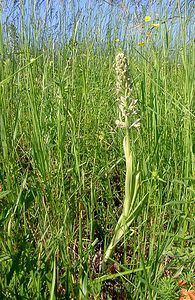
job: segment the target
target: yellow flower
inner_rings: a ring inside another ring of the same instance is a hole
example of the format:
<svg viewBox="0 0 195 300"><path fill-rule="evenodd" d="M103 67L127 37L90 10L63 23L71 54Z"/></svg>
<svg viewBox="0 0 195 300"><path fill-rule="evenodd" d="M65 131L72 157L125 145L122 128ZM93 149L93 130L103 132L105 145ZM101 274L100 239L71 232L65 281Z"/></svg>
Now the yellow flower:
<svg viewBox="0 0 195 300"><path fill-rule="evenodd" d="M145 16L144 21L146 22L150 22L151 21L151 17L149 16Z"/></svg>
<svg viewBox="0 0 195 300"><path fill-rule="evenodd" d="M146 34L148 38L151 38L152 36L152 32L148 31L150 32L146 32L148 33Z"/></svg>
<svg viewBox="0 0 195 300"><path fill-rule="evenodd" d="M157 28L157 30L160 26L160 24L159 23L156 23L149 25L153 28Z"/></svg>
<svg viewBox="0 0 195 300"><path fill-rule="evenodd" d="M119 39L115 39L115 43L119 43L121 41Z"/></svg>
<svg viewBox="0 0 195 300"><path fill-rule="evenodd" d="M145 44L145 42L141 41L143 42L139 42L138 45L138 46L143 47Z"/></svg>

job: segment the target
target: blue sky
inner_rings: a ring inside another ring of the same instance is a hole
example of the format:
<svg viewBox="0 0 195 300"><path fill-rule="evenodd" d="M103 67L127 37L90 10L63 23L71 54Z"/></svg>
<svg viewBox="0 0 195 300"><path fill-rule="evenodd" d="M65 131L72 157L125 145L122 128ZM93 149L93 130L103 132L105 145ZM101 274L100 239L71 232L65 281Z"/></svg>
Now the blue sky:
<svg viewBox="0 0 195 300"><path fill-rule="evenodd" d="M36 5L37 1L33 0L26 0L24 22L27 33L29 37L32 37L34 28L29 25L32 20L36 20L37 26L37 35L44 35L48 34L59 40L64 38L71 37L73 29L77 28L79 33L85 35L85 32L92 34L99 34L99 37L104 38L110 26L115 27L115 29L117 24L119 38L125 35L126 38L137 37L142 34L144 25L143 19L144 15L151 15L153 24L157 22L163 23L165 20L168 25L172 21L168 20L171 9L168 5L169 0L164 0L163 4L160 9L157 5L149 6L146 10L145 6L146 0L142 2L141 9L129 5L130 1L129 0L123 1L123 5L110 5L104 1L88 0L66 0L40 1L43 5ZM13 23L19 33L21 21L21 12L20 5L14 7L13 0L4 0L3 3L8 5L3 5L4 9L2 13L2 22L5 24ZM192 20L189 30L194 31L194 23ZM178 27L177 25L179 18L174 19L175 25L175 31ZM176 5L177 1L172 5ZM49 7L46 3L50 3ZM114 31L112 33L114 37Z"/></svg>

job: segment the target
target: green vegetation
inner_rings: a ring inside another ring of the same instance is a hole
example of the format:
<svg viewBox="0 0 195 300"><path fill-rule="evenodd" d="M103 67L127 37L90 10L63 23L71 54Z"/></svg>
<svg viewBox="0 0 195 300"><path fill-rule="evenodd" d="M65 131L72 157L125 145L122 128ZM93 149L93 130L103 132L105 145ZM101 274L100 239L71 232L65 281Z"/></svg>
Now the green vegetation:
<svg viewBox="0 0 195 300"><path fill-rule="evenodd" d="M194 89L195 46L189 30L193 26L191 16L176 3L173 11L178 15L176 30L172 30L175 23L168 23L168 16L157 22L154 18L146 22L143 13L140 23L143 29L127 40L127 33L120 39L118 21L109 23L102 38L101 32L91 32L90 19L85 28L75 18L70 39L63 38L58 33L59 41L52 39L49 32L40 40L41 33L32 23L24 26L25 18L21 0L21 32L12 23L12 36L4 34L3 26L0 25L0 228L0 299L150 299L179 299L179 288L176 281L187 280L190 288L195 282L195 150L195 112ZM134 183L137 194L132 205L139 208L135 212L131 210L131 222L104 261L104 256L116 233L116 226L123 210L125 191L126 165L123 148L124 129L116 127L119 112L116 89L115 58L120 51L124 52L128 61L132 99L136 99L141 126L131 131L129 138L133 160L134 173L129 175L131 183L139 172L139 187ZM102 21L97 9L96 25ZM36 22L32 16L31 22Z"/></svg>

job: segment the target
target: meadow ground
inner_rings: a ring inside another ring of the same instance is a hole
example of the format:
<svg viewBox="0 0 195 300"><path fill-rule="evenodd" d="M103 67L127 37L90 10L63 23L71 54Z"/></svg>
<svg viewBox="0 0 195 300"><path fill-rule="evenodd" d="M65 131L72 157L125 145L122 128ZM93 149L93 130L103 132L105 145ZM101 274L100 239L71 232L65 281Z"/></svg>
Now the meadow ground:
<svg viewBox="0 0 195 300"><path fill-rule="evenodd" d="M94 35L82 33L82 24L75 22L72 30L71 39L58 42L51 37L49 32L37 46L29 37L25 25L21 30L18 38L12 34L12 41L4 36L1 25L0 60L0 245L0 299L151 299L185 299L186 290L192 290L195 283L195 143L195 125L194 76L195 59L194 42L189 33L190 17L177 2L174 7L179 18L176 31L172 30L172 23L168 23L168 18L158 22L143 17L140 22L143 30L128 42L125 34L121 40L116 24L110 23L102 39L97 29ZM125 126L115 126L120 112L116 87L115 57L123 51L127 58L130 90L128 96L131 102L137 98L137 110L140 126L129 131L128 139L132 156L130 185L136 187L136 174L139 174L136 197L129 195L128 228L116 238L118 220L123 212L128 189L126 163L122 139L127 135ZM103 258L114 236L117 241L107 259ZM33 37L37 42L39 33L34 26ZM188 297L195 299L192 292Z"/></svg>

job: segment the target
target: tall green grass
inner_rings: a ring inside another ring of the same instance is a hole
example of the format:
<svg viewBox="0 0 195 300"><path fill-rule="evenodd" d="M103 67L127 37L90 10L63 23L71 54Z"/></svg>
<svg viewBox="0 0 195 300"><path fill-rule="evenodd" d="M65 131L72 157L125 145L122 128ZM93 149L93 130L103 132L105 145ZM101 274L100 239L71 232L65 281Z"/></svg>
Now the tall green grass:
<svg viewBox="0 0 195 300"><path fill-rule="evenodd" d="M159 29L152 29L152 36L142 48L138 46L138 41L146 40L147 24L140 20L145 30L128 38L130 34L127 27L125 37L119 27L121 16L113 23L103 16L101 6L95 10L96 18L93 23L92 6L87 18L78 22L77 13L72 6L73 23L71 39L65 38L67 16L62 15L58 40L54 40L50 32L44 36L36 25L36 14L32 14L31 24L26 25L25 9L21 2L21 28L18 39L12 37L12 46L4 34L2 23L0 33L0 168L0 299L101 299L153 299L163 299L166 277L171 277L174 285L173 298L178 298L176 281L183 278L195 284L194 271L194 238L195 234L194 211L194 154L194 119L195 115L194 98L194 42L188 32L192 20L186 9L183 13L178 1L174 7L179 17L176 31L172 31L174 24L170 24L163 8L159 6L163 21ZM132 97L138 100L141 127L139 133L133 132L131 143L135 159L134 163L140 171L141 183L136 203L146 197L147 201L122 241L116 247L109 261L102 265L102 259L112 239L117 222L121 214L125 188L125 162L123 150L123 131L114 125L119 113L115 89L115 72L113 64L120 47L127 55L132 83Z"/></svg>

